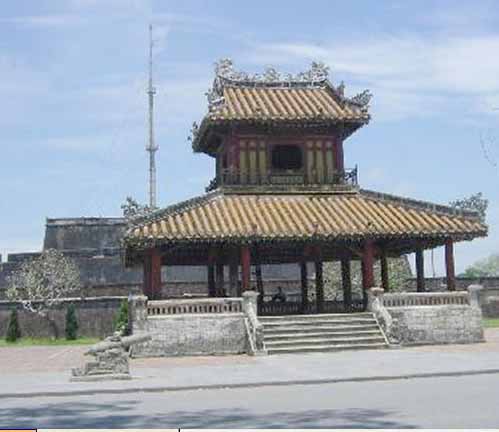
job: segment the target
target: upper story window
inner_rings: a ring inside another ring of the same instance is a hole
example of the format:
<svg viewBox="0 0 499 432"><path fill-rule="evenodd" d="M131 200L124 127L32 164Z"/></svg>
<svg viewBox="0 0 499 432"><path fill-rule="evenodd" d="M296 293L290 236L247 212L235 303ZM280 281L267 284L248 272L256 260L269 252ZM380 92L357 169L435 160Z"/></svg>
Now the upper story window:
<svg viewBox="0 0 499 432"><path fill-rule="evenodd" d="M272 147L271 159L272 167L275 170L285 171L290 170L296 171L302 169L303 165L303 156L301 148L297 146L293 145L276 145Z"/></svg>

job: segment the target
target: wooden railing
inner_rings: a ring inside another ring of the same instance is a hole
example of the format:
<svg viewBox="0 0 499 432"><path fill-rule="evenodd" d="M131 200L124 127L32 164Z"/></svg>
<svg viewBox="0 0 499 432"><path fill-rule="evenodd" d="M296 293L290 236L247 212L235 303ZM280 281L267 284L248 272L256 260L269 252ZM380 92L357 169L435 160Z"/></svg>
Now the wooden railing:
<svg viewBox="0 0 499 432"><path fill-rule="evenodd" d="M357 186L358 182L358 170L357 167L353 169L347 169L342 172L335 172L325 175L324 178L318 179L317 173L309 176L302 172L279 173L270 171L264 174L238 170L239 169L223 169L218 174L210 183L206 190L207 191L213 190L224 185L274 185L278 186L289 185L311 185L316 186L329 184Z"/></svg>
<svg viewBox="0 0 499 432"><path fill-rule="evenodd" d="M195 299L155 300L147 302L147 312L148 316L168 315L187 314L200 314L235 313L242 313L242 298L211 298L209 299Z"/></svg>
<svg viewBox="0 0 499 432"><path fill-rule="evenodd" d="M385 307L396 307L419 306L455 305L470 305L470 298L467 291L457 291L455 292L442 292L434 293L430 292L420 293L387 293L382 296L382 302Z"/></svg>

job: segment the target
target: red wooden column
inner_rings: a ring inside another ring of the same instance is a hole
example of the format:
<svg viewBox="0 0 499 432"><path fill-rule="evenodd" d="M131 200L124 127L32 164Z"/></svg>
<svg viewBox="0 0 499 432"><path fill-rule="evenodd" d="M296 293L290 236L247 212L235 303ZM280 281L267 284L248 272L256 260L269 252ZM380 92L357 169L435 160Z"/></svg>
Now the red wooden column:
<svg viewBox="0 0 499 432"><path fill-rule="evenodd" d="M386 293L387 292L388 292L390 288L389 277L388 263L386 255L385 251L384 253L383 251L380 259L381 265L381 273L382 287Z"/></svg>
<svg viewBox="0 0 499 432"><path fill-rule="evenodd" d="M216 295L217 297L221 297L225 296L224 270L224 266L223 263L219 262L216 265L215 269L216 273Z"/></svg>
<svg viewBox="0 0 499 432"><path fill-rule="evenodd" d="M144 257L144 269L143 292L147 296L149 300L159 299L161 295L161 255L157 249L152 249L147 251Z"/></svg>
<svg viewBox="0 0 499 432"><path fill-rule="evenodd" d="M302 313L306 313L308 306L308 284L307 263L305 259L300 263L301 286L301 291Z"/></svg>
<svg viewBox="0 0 499 432"><path fill-rule="evenodd" d="M447 286L449 291L455 291L456 288L455 277L454 250L453 243L453 239L447 239L445 245L445 262L446 266Z"/></svg>
<svg viewBox="0 0 499 432"><path fill-rule="evenodd" d="M362 274L363 278L363 289L366 290L374 286L375 285L374 276L374 242L369 239L363 243L362 264L363 270Z"/></svg>
<svg viewBox="0 0 499 432"><path fill-rule="evenodd" d="M250 272L251 260L250 249L248 245L241 246L241 256L242 278L242 292L246 291L250 289Z"/></svg>
<svg viewBox="0 0 499 432"><path fill-rule="evenodd" d="M349 258L342 258L341 261L342 286L343 292L343 297L344 311L347 312L351 310L352 302L352 297L351 270L351 266Z"/></svg>
<svg viewBox="0 0 499 432"><path fill-rule="evenodd" d="M416 274L417 278L417 292L424 292L425 290L425 286L424 263L424 252L422 248L418 248L415 253Z"/></svg>
<svg viewBox="0 0 499 432"><path fill-rule="evenodd" d="M317 312L321 314L324 310L324 292L323 269L323 262L318 260L319 261L315 261L315 267L316 289L316 298Z"/></svg>

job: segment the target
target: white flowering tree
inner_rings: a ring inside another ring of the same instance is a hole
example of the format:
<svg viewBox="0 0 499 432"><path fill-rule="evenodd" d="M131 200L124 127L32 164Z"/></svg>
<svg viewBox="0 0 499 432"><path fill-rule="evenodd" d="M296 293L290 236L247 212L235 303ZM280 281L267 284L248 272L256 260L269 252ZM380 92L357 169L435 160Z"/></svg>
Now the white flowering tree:
<svg viewBox="0 0 499 432"><path fill-rule="evenodd" d="M6 293L8 300L20 302L25 310L47 319L52 328L54 337L58 338L58 331L50 315L51 308L62 299L78 292L81 287L79 270L75 262L58 251L53 249L43 251L37 258L22 263L19 269L10 276Z"/></svg>

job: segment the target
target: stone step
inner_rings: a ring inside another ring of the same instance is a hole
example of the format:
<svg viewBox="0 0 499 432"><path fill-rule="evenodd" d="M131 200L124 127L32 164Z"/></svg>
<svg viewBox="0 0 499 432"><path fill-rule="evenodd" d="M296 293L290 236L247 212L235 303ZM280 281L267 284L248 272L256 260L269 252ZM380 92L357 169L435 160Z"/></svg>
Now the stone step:
<svg viewBox="0 0 499 432"><path fill-rule="evenodd" d="M358 318L371 317L374 315L370 312L359 312L355 313L345 313L323 314L302 314L290 315L268 316L258 316L259 320L264 321L285 321L291 319L312 320L319 320L332 318L336 319L353 318Z"/></svg>
<svg viewBox="0 0 499 432"><path fill-rule="evenodd" d="M307 338L298 338L291 340L265 341L265 348L270 349L281 347L292 347L296 346L305 347L312 347L320 345L324 346L331 345L345 344L352 345L356 345L370 343L385 343L384 338L380 335L373 336L360 336L338 337L329 337Z"/></svg>
<svg viewBox="0 0 499 432"><path fill-rule="evenodd" d="M264 337L265 343L273 341L287 340L300 339L311 339L323 337L337 337L341 338L343 337L368 336L380 336L380 332L378 328L376 328L369 330L343 331L325 331L295 332L285 332L265 333Z"/></svg>
<svg viewBox="0 0 499 432"><path fill-rule="evenodd" d="M264 328L269 328L297 326L308 326L331 325L376 325L376 320L372 317L367 318L360 318L340 319L342 320L335 319L309 320L291 320L271 322L263 320L259 320L264 326Z"/></svg>
<svg viewBox="0 0 499 432"><path fill-rule="evenodd" d="M267 349L268 354L275 354L298 353L315 353L336 351L349 350L377 349L384 349L388 346L384 343L364 343L362 344L338 344L324 345L304 346L296 345L292 347L285 347L273 348Z"/></svg>
<svg viewBox="0 0 499 432"><path fill-rule="evenodd" d="M368 331L379 331L379 326L375 323L367 325L366 324L358 325L339 325L303 326L297 326L281 327L283 326L270 327L264 326L264 331L265 335L286 334L305 333L326 332L324 333L332 332L345 332Z"/></svg>

